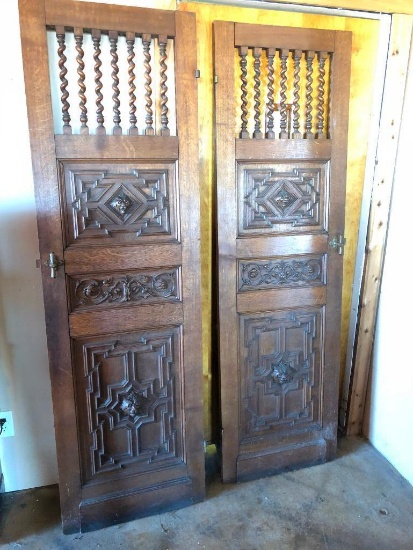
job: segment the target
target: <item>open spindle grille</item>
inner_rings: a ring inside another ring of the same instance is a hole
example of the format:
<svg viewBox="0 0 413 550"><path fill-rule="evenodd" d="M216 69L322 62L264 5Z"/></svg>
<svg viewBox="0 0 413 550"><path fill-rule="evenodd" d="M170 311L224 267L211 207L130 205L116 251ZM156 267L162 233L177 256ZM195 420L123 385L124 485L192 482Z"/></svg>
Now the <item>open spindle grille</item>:
<svg viewBox="0 0 413 550"><path fill-rule="evenodd" d="M244 139L325 139L329 137L329 118L330 82L329 73L332 55L330 52L266 47L256 47L240 46L235 48L235 84L237 108L237 122L236 129L237 137Z"/></svg>
<svg viewBox="0 0 413 550"><path fill-rule="evenodd" d="M51 84L55 134L66 134L160 135L167 136L176 134L174 60L174 39L164 35L141 34L109 30L74 28L56 26L48 30L49 69Z"/></svg>

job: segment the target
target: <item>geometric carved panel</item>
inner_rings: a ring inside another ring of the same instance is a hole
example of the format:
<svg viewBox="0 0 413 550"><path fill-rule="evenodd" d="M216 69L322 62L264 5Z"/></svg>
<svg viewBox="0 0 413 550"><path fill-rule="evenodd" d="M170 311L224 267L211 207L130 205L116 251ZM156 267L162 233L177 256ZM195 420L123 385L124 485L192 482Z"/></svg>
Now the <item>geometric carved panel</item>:
<svg viewBox="0 0 413 550"><path fill-rule="evenodd" d="M306 310L293 310L240 316L241 342L244 342L244 355L241 396L241 401L244 405L243 412L243 429L244 437L261 436L266 433L281 433L315 425L319 428L320 419L322 372L322 358L320 354L324 320L324 308L310 308Z"/></svg>
<svg viewBox="0 0 413 550"><path fill-rule="evenodd" d="M270 258L263 260L238 260L238 269L239 291L243 291L259 289L283 287L308 286L313 286L325 284L325 255L321 256L301 256L277 258L278 259Z"/></svg>
<svg viewBox="0 0 413 550"><path fill-rule="evenodd" d="M325 230L327 213L325 209L325 200L328 177L328 163L313 163L296 161L295 165L286 163L265 165L238 163L239 234L249 235L254 232L260 234L312 232Z"/></svg>
<svg viewBox="0 0 413 550"><path fill-rule="evenodd" d="M182 462L183 456L182 443L180 389L180 331L179 326L158 331L149 331L139 334L127 334L73 343L76 351L78 415L83 421L80 434L82 445L83 483L92 482L141 473Z"/></svg>
<svg viewBox="0 0 413 550"><path fill-rule="evenodd" d="M73 276L69 277L72 309L82 309L93 306L126 305L131 302L149 303L180 300L181 294L180 267L175 267L167 270L157 270L134 272L123 274L114 273L103 275Z"/></svg>
<svg viewBox="0 0 413 550"><path fill-rule="evenodd" d="M177 241L177 232L175 200L175 169L173 164L159 164L155 167L118 164L102 165L66 164L61 166L64 171L64 182L67 197L68 243L89 241L99 243L103 241L140 242L144 240Z"/></svg>

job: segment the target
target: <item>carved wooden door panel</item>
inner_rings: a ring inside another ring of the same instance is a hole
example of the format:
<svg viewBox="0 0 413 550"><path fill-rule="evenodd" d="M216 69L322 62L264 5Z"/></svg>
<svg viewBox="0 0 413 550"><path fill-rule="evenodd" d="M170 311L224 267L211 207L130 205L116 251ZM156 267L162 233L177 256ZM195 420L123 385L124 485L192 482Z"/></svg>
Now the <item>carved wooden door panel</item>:
<svg viewBox="0 0 413 550"><path fill-rule="evenodd" d="M63 532L83 531L199 501L204 498L204 473L199 266L199 218L195 15L66 0L20 0L20 10L26 87L34 174L56 436ZM49 73L57 73L57 106L52 102L55 84Z"/></svg>
<svg viewBox="0 0 413 550"><path fill-rule="evenodd" d="M223 437L222 442L223 476L224 481L241 480L327 460L334 456L336 445L341 295L346 169L346 154L351 42L351 33L216 22L214 26L216 86L215 90L216 112L220 369Z"/></svg>

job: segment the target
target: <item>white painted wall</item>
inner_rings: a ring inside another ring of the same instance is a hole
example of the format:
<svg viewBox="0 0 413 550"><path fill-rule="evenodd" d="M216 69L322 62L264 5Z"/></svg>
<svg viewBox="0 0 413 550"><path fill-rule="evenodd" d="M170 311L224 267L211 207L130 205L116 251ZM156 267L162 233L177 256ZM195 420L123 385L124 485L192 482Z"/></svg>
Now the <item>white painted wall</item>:
<svg viewBox="0 0 413 550"><path fill-rule="evenodd" d="M2 53L2 74L0 90L0 138L1 148L0 215L0 410L12 410L15 432L15 437L0 438L0 460L4 475L6 492L57 483L57 470L50 382L46 344L44 315L40 274L34 263L39 255L25 96L22 63L17 0L1 0L0 5L0 19L3 23L0 35L0 49Z"/></svg>
<svg viewBox="0 0 413 550"><path fill-rule="evenodd" d="M412 271L409 258L411 254L411 207L410 200L412 184L412 153L411 130L413 122L413 51L411 51L410 63L406 91L396 169L389 228L379 307L378 319L374 349L370 397L367 414L368 420L365 432L370 441L409 482L413 485L413 361L410 353L411 325L411 316L413 309L413 292L410 284Z"/></svg>

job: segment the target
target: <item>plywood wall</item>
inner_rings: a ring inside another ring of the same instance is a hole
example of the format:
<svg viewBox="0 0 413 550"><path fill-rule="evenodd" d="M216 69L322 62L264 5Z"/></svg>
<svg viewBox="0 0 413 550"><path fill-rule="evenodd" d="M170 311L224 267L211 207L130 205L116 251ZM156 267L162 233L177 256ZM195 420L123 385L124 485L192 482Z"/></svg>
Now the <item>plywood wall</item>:
<svg viewBox="0 0 413 550"><path fill-rule="evenodd" d="M214 288L213 267L214 252L213 247L214 204L215 184L214 178L213 77L212 26L214 19L259 24L267 24L353 31L353 41L348 160L346 218L346 244L344 258L343 305L341 336L337 334L337 344L341 343L341 373L344 367L353 278L367 146L376 58L380 23L374 20L280 12L269 10L181 2L178 10L195 12L197 17L198 67L200 71L199 86L199 114L201 193L202 300L203 321L205 434L207 439L214 438L217 418L216 403L216 382L218 371L215 361L213 330L214 317L212 309Z"/></svg>

